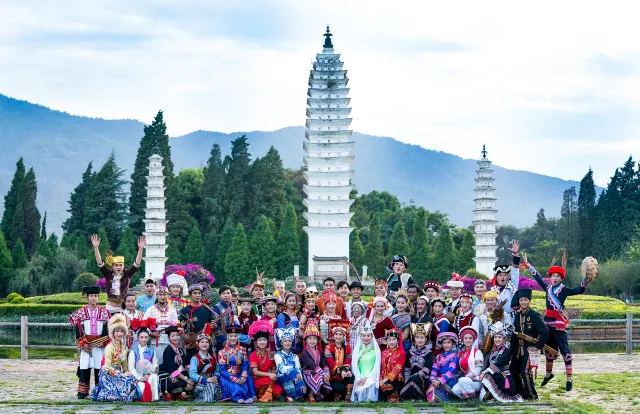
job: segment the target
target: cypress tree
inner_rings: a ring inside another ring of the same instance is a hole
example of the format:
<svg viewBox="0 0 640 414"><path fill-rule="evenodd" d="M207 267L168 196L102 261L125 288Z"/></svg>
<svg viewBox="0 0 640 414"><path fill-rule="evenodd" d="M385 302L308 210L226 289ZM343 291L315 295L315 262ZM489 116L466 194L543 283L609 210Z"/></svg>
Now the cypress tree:
<svg viewBox="0 0 640 414"><path fill-rule="evenodd" d="M225 191L228 202L228 208L227 217L233 221L246 223L248 218L248 199L249 195L247 190L249 185L250 163L250 154L248 151L249 146L246 135L243 135L235 139L232 143L231 156L228 162L228 172L225 181Z"/></svg>
<svg viewBox="0 0 640 414"><path fill-rule="evenodd" d="M409 252L409 245L405 231L404 225L402 221L398 221L395 225L389 242L389 247L388 252L390 257L397 254L408 256Z"/></svg>
<svg viewBox="0 0 640 414"><path fill-rule="evenodd" d="M535 242L536 244L544 240L551 240L552 236L545 214L544 208L541 208L537 214L537 219L534 225L535 231Z"/></svg>
<svg viewBox="0 0 640 414"><path fill-rule="evenodd" d="M51 260L52 258L52 254L51 249L50 249L46 239L41 239L39 244L37 248L36 255L40 256L47 259L47 260Z"/></svg>
<svg viewBox="0 0 640 414"><path fill-rule="evenodd" d="M306 272L308 268L308 235L304 229L307 223L306 219L304 217L301 213L298 217L298 230L300 250L300 260L299 265L302 272ZM275 235L276 230L272 228L272 231ZM272 220L270 223L275 227L275 225ZM295 203L294 206L295 209Z"/></svg>
<svg viewBox="0 0 640 414"><path fill-rule="evenodd" d="M270 222L273 220L264 216L261 216L256 228L250 232L249 243L250 265L251 270L257 269L260 272L264 271L267 276L274 277L277 271L275 248L275 241Z"/></svg>
<svg viewBox="0 0 640 414"><path fill-rule="evenodd" d="M18 240L11 251L11 255L13 260L13 265L14 269L21 269L27 266L28 262L28 259L25 251L24 246L21 240Z"/></svg>
<svg viewBox="0 0 640 414"><path fill-rule="evenodd" d="M14 232L14 221L17 206L20 200L22 183L25 177L25 172L26 172L23 159L21 157L16 164L16 169L9 190L5 196L4 203L4 210L1 222L0 227L6 239L7 244L12 247L15 243L16 239L13 238Z"/></svg>
<svg viewBox="0 0 640 414"><path fill-rule="evenodd" d="M9 250L3 233L0 230L0 296L5 298L8 293L8 288L12 274L11 273L13 266L13 261L10 250Z"/></svg>
<svg viewBox="0 0 640 414"><path fill-rule="evenodd" d="M215 270L216 280L222 283L225 279L225 265L226 255L231 245L234 234L234 227L233 223L229 220L227 220L224 227L220 240L216 254L215 266Z"/></svg>
<svg viewBox="0 0 640 414"><path fill-rule="evenodd" d="M70 196L68 212L70 213L69 218L61 225L66 235L79 231L88 236L89 232L85 230L84 224L85 206L88 194L94 174L92 170L94 168L91 161L82 176L81 183L74 189Z"/></svg>
<svg viewBox="0 0 640 414"><path fill-rule="evenodd" d="M457 258L455 248L449 226L448 224L443 223L438 233L434 242L434 276L439 282L443 282L447 281L453 271L455 271Z"/></svg>
<svg viewBox="0 0 640 414"><path fill-rule="evenodd" d="M163 113L160 109L151 124L144 127L144 135L140 142L134 165L134 169L131 176L131 183L130 196L128 205L130 216L130 225L135 235L138 236L143 233L144 227L143 219L145 215L146 201L146 177L148 174L149 157L152 156L155 148L159 149L159 155L162 156L163 172L165 179L165 186L169 186L173 177L173 163L171 157L171 151L169 143L169 137L166 132L167 127L163 119Z"/></svg>
<svg viewBox="0 0 640 414"><path fill-rule="evenodd" d="M32 257L37 250L40 239L40 221L41 217L37 207L37 187L36 176L32 167L26 174L21 186L20 204L22 205L23 214L22 239L28 257ZM14 228L17 233L18 228Z"/></svg>
<svg viewBox="0 0 640 414"><path fill-rule="evenodd" d="M47 243L49 246L49 248L54 256L57 254L58 248L59 247L58 238L55 232L52 232L49 237L47 241Z"/></svg>
<svg viewBox="0 0 640 414"><path fill-rule="evenodd" d="M194 223L184 250L183 258L183 262L187 263L203 265L204 261L204 250L201 233L198 227L197 223Z"/></svg>
<svg viewBox="0 0 640 414"><path fill-rule="evenodd" d="M252 273L249 262L250 260L246 234L243 225L238 223L235 229L230 247L226 254L225 259L224 271L225 275L225 282L244 286L248 284L252 281Z"/></svg>
<svg viewBox="0 0 640 414"><path fill-rule="evenodd" d="M176 238L170 235L167 238L167 249L165 250L165 254L167 258L167 265L183 264L182 257L182 253L179 248L179 244Z"/></svg>
<svg viewBox="0 0 640 414"><path fill-rule="evenodd" d="M362 274L362 267L365 263L365 251L360 239L359 232L358 228L354 226L353 230L349 236L349 258L350 262L354 265L360 274ZM351 224L353 227L353 220Z"/></svg>
<svg viewBox="0 0 640 414"><path fill-rule="evenodd" d="M370 276L374 278L383 274L386 273L386 263L384 259L380 219L378 213L372 217L369 233L369 238L365 252L365 263L368 267L368 272Z"/></svg>
<svg viewBox="0 0 640 414"><path fill-rule="evenodd" d="M293 275L293 265L300 264L301 256L299 241L299 231L297 223L297 218L293 204L288 204L279 231L277 241L277 258L278 276L283 279Z"/></svg>
<svg viewBox="0 0 640 414"><path fill-rule="evenodd" d="M457 271L462 274L466 274L469 269L475 269L475 251L474 247L475 243L475 238L473 234L470 230L466 230L463 239L460 249L458 253L458 258Z"/></svg>
<svg viewBox="0 0 640 414"><path fill-rule="evenodd" d="M426 225L427 221L426 211L422 208L420 208L417 213L414 221L413 232L413 236L411 246L411 255L409 258L410 272L412 275L414 280L418 282L423 282L428 279L429 263L429 245L427 229Z"/></svg>
<svg viewBox="0 0 640 414"><path fill-rule="evenodd" d="M590 168L588 172L581 180L578 198L578 220L580 231L580 257L592 255L595 226L595 215L596 197L595 184L593 178L593 172Z"/></svg>
<svg viewBox="0 0 640 414"><path fill-rule="evenodd" d="M249 220L252 225L257 223L263 215L277 223L281 219L285 201L285 179L283 166L281 158L277 150L272 146L264 157L256 159L253 163L251 169L251 191Z"/></svg>
<svg viewBox="0 0 640 414"><path fill-rule="evenodd" d="M128 263L133 261L137 254L137 242L132 230L128 225L124 230L120 243L117 250L117 255L125 257L125 261Z"/></svg>
<svg viewBox="0 0 640 414"><path fill-rule="evenodd" d="M204 251L205 249L204 263L203 267L209 270L213 273L215 273L215 267L217 256L217 252L219 240L218 235L214 229L205 234L204 241Z"/></svg>
<svg viewBox="0 0 640 414"><path fill-rule="evenodd" d="M207 165L203 170L204 180L202 188L203 210L201 227L209 231L214 230L220 233L224 220L220 218L221 211L221 200L218 198L223 190L225 174L225 170L223 165L220 146L218 144L214 144L211 150Z"/></svg>
<svg viewBox="0 0 640 414"><path fill-rule="evenodd" d="M47 239L46 223L47 221L47 213L46 210L42 221L41 228L40 239L46 241Z"/></svg>

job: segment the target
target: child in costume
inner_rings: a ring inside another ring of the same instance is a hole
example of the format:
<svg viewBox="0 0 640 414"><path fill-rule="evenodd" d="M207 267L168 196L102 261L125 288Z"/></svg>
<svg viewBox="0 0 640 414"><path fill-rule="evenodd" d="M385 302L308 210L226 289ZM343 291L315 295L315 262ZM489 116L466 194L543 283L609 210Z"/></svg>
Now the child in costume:
<svg viewBox="0 0 640 414"><path fill-rule="evenodd" d="M303 379L302 370L298 356L292 352L292 347L297 338L297 330L293 327L283 329L279 328L275 330L275 335L278 343L279 349L275 354L274 358L276 366L277 383L283 387L285 395L285 401L290 402L301 399L307 394L307 388Z"/></svg>
<svg viewBox="0 0 640 414"><path fill-rule="evenodd" d="M480 391L482 386L479 377L483 368L484 360L482 352L476 347L478 336L477 332L472 326L466 326L460 329L458 337L461 345L461 349L458 355L461 377L451 390L458 398L467 399L476 397Z"/></svg>
<svg viewBox="0 0 640 414"><path fill-rule="evenodd" d="M430 377L431 384L426 393L428 402L447 402L452 400L455 396L451 390L458 380L459 359L455 349L458 340L457 335L451 332L441 332L437 337L436 345L442 352L437 356L432 366Z"/></svg>
<svg viewBox="0 0 640 414"><path fill-rule="evenodd" d="M373 329L369 319L365 319L360 329L360 334L353 353L352 362L352 372L354 376L354 386L351 401L356 402L378 402L380 372L381 366L381 352L377 342L374 338L373 333Z"/></svg>
<svg viewBox="0 0 640 414"><path fill-rule="evenodd" d="M250 369L249 358L245 347L241 346L238 341L240 332L242 328L239 323L235 315L232 320L232 324L226 326L227 339L226 346L218 352L218 363L220 371L220 387L222 391L222 398L226 400L228 399L239 404L250 404L255 402L256 398L252 375L250 375Z"/></svg>
<svg viewBox="0 0 640 414"><path fill-rule="evenodd" d="M480 394L480 400L493 398L502 403L523 402L522 398L517 392L513 378L509 370L511 356L509 350L505 345L510 333L511 327L500 322L496 322L489 327L492 340L492 349L486 362L483 370L479 378L482 384L482 388Z"/></svg>
<svg viewBox="0 0 640 414"><path fill-rule="evenodd" d="M190 361L189 370L189 378L196 384L193 392L194 402L212 403L218 400L220 395L219 380L215 374L216 368L216 357L212 351L213 341L210 335L212 330L209 324L207 323L202 333L198 335L196 341L197 351Z"/></svg>
<svg viewBox="0 0 640 414"><path fill-rule="evenodd" d="M251 354L249 359L254 381L254 384L257 396L259 402L271 402L278 401L283 393L283 389L277 382L276 368L274 354L269 348L268 343L269 337L274 335L273 328L269 322L265 321L255 321L249 328L248 335L253 339L255 349Z"/></svg>
<svg viewBox="0 0 640 414"><path fill-rule="evenodd" d="M400 393L400 397L404 400L424 400L426 397L426 391L429 386L429 380L431 369L433 365L433 360L432 345L429 338L433 325L430 321L426 323L411 323L411 330L413 341L413 345L409 350L405 359L405 365L403 375L405 379L405 384Z"/></svg>
<svg viewBox="0 0 640 414"><path fill-rule="evenodd" d="M128 363L129 371L134 376L137 381L137 399L142 402L149 402L159 400L159 391L158 360L154 348L149 346L150 336L150 332L143 320L143 324L138 329L136 333L137 341L134 342L128 356Z"/></svg>
<svg viewBox="0 0 640 414"><path fill-rule="evenodd" d="M132 402L136 394L136 379L128 370L128 351L126 345L126 338L128 331L126 317L121 314L116 314L109 320L108 324L109 336L112 339L105 349L104 360L104 364L100 370L99 381L99 385L92 390L92 397L93 401L109 402Z"/></svg>
<svg viewBox="0 0 640 414"><path fill-rule="evenodd" d="M409 285L414 283L411 275L405 272L408 265L408 261L406 257L401 255L394 255L391 261L387 265L386 269L390 274L387 280L387 286L391 302L395 305L395 298L399 291L407 291Z"/></svg>
<svg viewBox="0 0 640 414"><path fill-rule="evenodd" d="M308 323L304 333L304 346L300 358L303 375L308 391L307 398L309 402L314 402L324 399L331 391L329 369L320 345L321 335L317 325L314 323Z"/></svg>
<svg viewBox="0 0 640 414"><path fill-rule="evenodd" d="M394 328L385 332L387 348L381 353L381 365L379 386L380 390L379 397L379 401L394 402L400 402L399 393L402 389L404 385L403 375L403 370L405 363L406 355L403 347L400 343L402 336L402 332L399 328Z"/></svg>
<svg viewBox="0 0 640 414"><path fill-rule="evenodd" d="M348 331L349 329L349 322L342 320L332 320L330 323L330 337L331 341L325 349L324 354L331 376L331 385L334 395L334 401L339 401L344 400L348 402L350 401L353 388L354 377L351 371L351 349L349 345Z"/></svg>

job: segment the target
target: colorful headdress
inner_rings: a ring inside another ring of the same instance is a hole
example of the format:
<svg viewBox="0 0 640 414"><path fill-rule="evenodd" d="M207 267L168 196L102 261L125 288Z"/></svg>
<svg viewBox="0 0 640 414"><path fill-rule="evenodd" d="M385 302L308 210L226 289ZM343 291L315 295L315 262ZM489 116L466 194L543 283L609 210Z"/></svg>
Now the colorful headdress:
<svg viewBox="0 0 640 414"><path fill-rule="evenodd" d="M261 304L265 304L267 302L271 301L275 303L276 303L279 301L279 297L278 297L274 295L269 295L262 299Z"/></svg>
<svg viewBox="0 0 640 414"><path fill-rule="evenodd" d="M464 327L460 329L458 337L459 337L459 341L462 343L463 339L466 334L471 334L473 338L474 342L478 338L478 334L477 330L473 327L469 325Z"/></svg>
<svg viewBox="0 0 640 414"><path fill-rule="evenodd" d="M275 335L278 340L276 344L280 345L282 341L286 340L290 340L294 343L297 337L297 330L295 327L291 326L288 328L279 328L275 329Z"/></svg>
<svg viewBox="0 0 640 414"><path fill-rule="evenodd" d="M447 305L445 298L441 297L442 296L438 296L430 300L430 305L432 308L434 304L438 302L442 304L445 308Z"/></svg>
<svg viewBox="0 0 640 414"><path fill-rule="evenodd" d="M408 261L406 257L401 255L394 255L391 261L387 264L387 269L385 269L389 272L393 272L393 267L395 263L402 263L406 269L408 265Z"/></svg>
<svg viewBox="0 0 640 414"><path fill-rule="evenodd" d="M463 299L467 299L472 302L473 302L474 299L473 296L465 292L463 292L459 297L460 302Z"/></svg>
<svg viewBox="0 0 640 414"><path fill-rule="evenodd" d="M510 325L506 325L501 322L502 321L497 321L489 325L489 329L491 337L493 337L496 335L502 335L506 337L510 335Z"/></svg>
<svg viewBox="0 0 640 414"><path fill-rule="evenodd" d="M238 297L238 303L240 304L244 302L254 303L255 302L255 298L251 296L245 295L243 295Z"/></svg>
<svg viewBox="0 0 640 414"><path fill-rule="evenodd" d="M236 315L232 315L230 319L229 324L225 325L225 331L228 333L233 333L237 334L241 333L241 332L243 328L239 321L238 317Z"/></svg>
<svg viewBox="0 0 640 414"><path fill-rule="evenodd" d="M155 331L157 328L156 318L149 318L141 320L135 318L131 320L131 330L137 333L141 331L145 331L150 332Z"/></svg>
<svg viewBox="0 0 640 414"><path fill-rule="evenodd" d="M559 266L551 266L548 271L548 276L550 276L555 273L560 274L562 278L563 279L564 279L566 275L566 271L563 267Z"/></svg>
<svg viewBox="0 0 640 414"><path fill-rule="evenodd" d="M355 302L351 304L351 310L353 313L353 308L354 306L358 306L360 307L362 312L364 313L366 306L363 302Z"/></svg>
<svg viewBox="0 0 640 414"><path fill-rule="evenodd" d="M265 285L263 281L265 271L260 273L256 270L256 280L252 285L251 290L252 290L257 287L260 288L264 289L265 287Z"/></svg>
<svg viewBox="0 0 640 414"><path fill-rule="evenodd" d="M378 286L383 285L386 289L388 284L388 283L386 279L378 278L375 282L375 286Z"/></svg>
<svg viewBox="0 0 640 414"><path fill-rule="evenodd" d="M446 283L449 288L462 288L464 287L464 283L460 275L454 272L452 274L452 279Z"/></svg>
<svg viewBox="0 0 640 414"><path fill-rule="evenodd" d="M157 292L158 293L165 292L163 293L168 293L168 287L163 285L162 285L158 287Z"/></svg>
<svg viewBox="0 0 640 414"><path fill-rule="evenodd" d="M436 341L436 346L440 348L442 347L442 343L445 339L449 339L453 341L453 345L456 345L458 342L458 338L456 334L452 332L442 332L437 336Z"/></svg>
<svg viewBox="0 0 640 414"><path fill-rule="evenodd" d="M425 323L412 323L410 326L411 335L415 338L415 336L419 335L423 335L427 337L428 338L433 327L433 325L430 321Z"/></svg>
<svg viewBox="0 0 640 414"><path fill-rule="evenodd" d="M476 279L475 284L474 282L474 287L478 285L482 285L486 287L486 281L482 279Z"/></svg>
<svg viewBox="0 0 640 414"><path fill-rule="evenodd" d="M207 339L211 345L213 342L211 337L212 329L210 324L206 323L204 328L202 332L196 337L196 343L199 343L202 339Z"/></svg>
<svg viewBox="0 0 640 414"><path fill-rule="evenodd" d="M387 306L388 302L388 301L386 298L378 296L377 296L372 299L371 305L372 309L378 302L381 302L385 304L385 308Z"/></svg>
<svg viewBox="0 0 640 414"><path fill-rule="evenodd" d="M274 330L270 322L266 320L259 320L252 323L249 328L248 332L248 336L254 339L254 341L260 338L268 338L274 335Z"/></svg>
<svg viewBox="0 0 640 414"><path fill-rule="evenodd" d="M113 256L111 252L108 252L107 256L105 258L104 262L107 266L112 267L113 264L123 264L124 266L124 256Z"/></svg>
<svg viewBox="0 0 640 414"><path fill-rule="evenodd" d="M321 336L320 332L316 323L310 322L309 324L308 322L306 329L305 328L303 339L305 339L311 336L315 336L320 340Z"/></svg>
<svg viewBox="0 0 640 414"><path fill-rule="evenodd" d="M496 265L493 269L493 275L496 276L497 276L498 273L509 273L510 271L510 265L506 264L498 264L500 265Z"/></svg>
<svg viewBox="0 0 640 414"><path fill-rule="evenodd" d="M429 280L424 283L423 287L425 291L429 288L432 288L438 292L440 292L441 287L439 283L438 282L433 280Z"/></svg>
<svg viewBox="0 0 640 414"><path fill-rule="evenodd" d="M367 319L366 318L360 326L360 334L373 334L373 329L371 323L368 319Z"/></svg>
<svg viewBox="0 0 640 414"><path fill-rule="evenodd" d="M168 287L175 286L181 286L182 288L183 295L188 295L189 291L185 277L187 273L184 271L177 271L167 276L166 283Z"/></svg>
<svg viewBox="0 0 640 414"><path fill-rule="evenodd" d="M498 299L498 292L495 290L489 290L485 292L484 292L482 296L483 301L490 298L493 299Z"/></svg>
<svg viewBox="0 0 640 414"><path fill-rule="evenodd" d="M394 337L399 339L401 337L402 331L396 327L391 329L385 330L385 336L386 338L390 337Z"/></svg>
<svg viewBox="0 0 640 414"><path fill-rule="evenodd" d="M198 290L202 293L203 292L203 288L201 284L197 283L189 286L188 291L190 295L193 291Z"/></svg>
<svg viewBox="0 0 640 414"><path fill-rule="evenodd" d="M113 340L115 340L114 333L116 329L120 329L124 330L126 336L128 333L128 329L127 320L125 315L121 313L117 313L110 318L107 325L108 329L109 337Z"/></svg>
<svg viewBox="0 0 640 414"><path fill-rule="evenodd" d="M342 332L345 337L345 343L349 343L349 332L350 324L348 321L341 319L330 319L329 322L330 335L333 339L334 332Z"/></svg>
<svg viewBox="0 0 640 414"><path fill-rule="evenodd" d="M324 291L322 294L322 298L325 304L329 302L337 302L337 299L338 297L336 292L329 290L328 291Z"/></svg>
<svg viewBox="0 0 640 414"><path fill-rule="evenodd" d="M305 302L310 299L311 299L315 301L316 297L316 295L314 292L308 291L304 293L304 300Z"/></svg>

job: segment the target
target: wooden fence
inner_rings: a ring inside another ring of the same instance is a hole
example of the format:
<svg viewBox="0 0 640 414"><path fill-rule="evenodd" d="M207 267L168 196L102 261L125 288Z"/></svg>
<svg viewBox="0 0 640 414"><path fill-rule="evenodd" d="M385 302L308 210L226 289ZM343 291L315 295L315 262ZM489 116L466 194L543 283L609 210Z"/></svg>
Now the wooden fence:
<svg viewBox="0 0 640 414"><path fill-rule="evenodd" d="M640 339L634 339L633 334L634 327L638 329L640 326L634 326L635 323L640 323L640 319L633 319L632 313L627 313L626 319L577 319L571 320L571 326L569 332L569 342L589 344L596 343L625 343L626 354L631 356L634 343L640 343ZM20 345L4 345L0 344L0 348L21 348L21 361L28 361L28 349L77 349L77 346L53 345L29 345L28 340L28 330L30 326L39 327L69 327L70 323L32 323L28 322L28 316L21 316L21 322L0 322L0 326L20 326ZM582 327L576 327L575 324L602 324L602 323L615 325L614 326L606 325L583 327L589 330L577 335L573 332L576 330L582 330ZM613 332L613 338L608 334L604 340L598 334L594 335L594 330L600 330ZM624 328L624 339L615 333L621 333ZM600 338L595 340L593 336ZM577 336L582 339L573 338Z"/></svg>

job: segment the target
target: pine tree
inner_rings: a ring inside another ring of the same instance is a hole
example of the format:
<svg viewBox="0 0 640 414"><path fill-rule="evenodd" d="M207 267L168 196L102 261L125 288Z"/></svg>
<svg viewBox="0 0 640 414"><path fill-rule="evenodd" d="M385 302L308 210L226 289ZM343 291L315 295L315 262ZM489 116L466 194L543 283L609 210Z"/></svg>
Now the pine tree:
<svg viewBox="0 0 640 414"><path fill-rule="evenodd" d="M38 247L40 240L40 221L41 217L37 205L37 187L36 176L32 167L26 174L21 186L20 204L22 205L23 214L22 239L26 253L30 258L34 255Z"/></svg>
<svg viewBox="0 0 640 414"><path fill-rule="evenodd" d="M204 263L203 267L208 270L214 274L217 257L217 253L219 240L218 235L214 229L205 234L204 241L204 248L205 252Z"/></svg>
<svg viewBox="0 0 640 414"><path fill-rule="evenodd" d="M541 208L537 214L537 219L534 225L535 231L535 242L538 243L544 240L552 240L552 235L549 229L548 223L545 214L544 208Z"/></svg>
<svg viewBox="0 0 640 414"><path fill-rule="evenodd" d="M13 260L13 265L14 269L21 269L26 267L28 263L28 259L25 251L24 246L21 240L18 240L11 251L11 255Z"/></svg>
<svg viewBox="0 0 640 414"><path fill-rule="evenodd" d="M595 186L593 178L593 172L590 168L588 172L581 181L578 198L578 219L580 231L580 252L579 256L583 257L592 255L595 226L595 217L596 195Z"/></svg>
<svg viewBox="0 0 640 414"><path fill-rule="evenodd" d="M411 246L411 254L409 258L409 271L416 282L423 282L428 279L429 263L429 243L427 229L426 225L427 221L427 212L422 208L420 208L417 213L414 221L413 230L413 236Z"/></svg>
<svg viewBox="0 0 640 414"><path fill-rule="evenodd" d="M250 168L250 154L248 151L249 146L246 135L243 135L235 139L232 143L231 156L228 162L228 172L225 181L225 191L228 202L228 209L226 217L235 222L247 223L248 217L248 192Z"/></svg>
<svg viewBox="0 0 640 414"><path fill-rule="evenodd" d="M234 234L234 227L233 223L229 219L225 223L216 254L215 269L216 280L220 283L225 279L225 265L226 255L231 245Z"/></svg>
<svg viewBox="0 0 640 414"><path fill-rule="evenodd" d="M54 231L52 232L49 237L47 241L47 243L54 257L57 253L59 245L58 240L58 238Z"/></svg>
<svg viewBox="0 0 640 414"><path fill-rule="evenodd" d="M267 276L274 277L277 271L276 260L276 246L271 224L272 220L263 215L261 216L256 228L250 232L249 242L250 270L256 270L260 272L264 271Z"/></svg>
<svg viewBox="0 0 640 414"><path fill-rule="evenodd" d="M293 204L288 204L279 231L277 239L277 258L278 276L283 279L293 275L293 265L300 265L301 255L299 241L299 231L297 223L297 218Z"/></svg>
<svg viewBox="0 0 640 414"><path fill-rule="evenodd" d="M222 161L221 150L219 144L214 144L211 150L207 165L203 170L204 180L202 188L203 208L201 227L208 230L214 230L217 232L221 232L224 221L221 217L222 207L219 197L224 188L225 169Z"/></svg>
<svg viewBox="0 0 640 414"><path fill-rule="evenodd" d="M171 149L169 143L169 137L166 132L167 127L163 119L163 112L160 110L150 125L144 126L144 135L140 142L131 179L131 183L130 196L128 206L130 214L130 224L135 236L142 234L144 227L143 219L145 215L146 199L146 177L148 174L149 157L153 155L154 149L159 149L159 155L163 157L162 163L166 186L170 186L173 176L173 170L174 166L171 157Z"/></svg>
<svg viewBox="0 0 640 414"><path fill-rule="evenodd" d="M47 232L46 227L47 217L47 213L45 210L44 218L43 216L41 227L40 239L46 241L47 239Z"/></svg>
<svg viewBox="0 0 640 414"><path fill-rule="evenodd" d="M205 253L204 250L201 233L198 227L197 223L194 222L186 245L184 251L183 258L183 262L187 263L203 265Z"/></svg>
<svg viewBox="0 0 640 414"><path fill-rule="evenodd" d="M165 254L167 258L166 264L169 265L183 264L182 257L182 253L179 248L179 244L176 238L170 235L167 238L167 249L165 250Z"/></svg>
<svg viewBox="0 0 640 414"><path fill-rule="evenodd" d="M386 273L386 264L383 250L381 229L380 218L378 214L375 214L370 223L369 238L365 252L365 263L368 267L368 272L371 277L374 278Z"/></svg>
<svg viewBox="0 0 640 414"><path fill-rule="evenodd" d="M69 206L68 212L70 213L69 218L61 225L66 235L79 231L88 236L89 232L85 230L84 224L85 206L88 194L94 174L92 170L94 168L91 161L82 176L82 181L73 191L68 202Z"/></svg>
<svg viewBox="0 0 640 414"><path fill-rule="evenodd" d="M133 261L137 254L137 243L131 227L128 226L124 229L120 243L117 250L117 255L125 257L125 261L128 263Z"/></svg>
<svg viewBox="0 0 640 414"><path fill-rule="evenodd" d="M349 259L350 261L358 271L362 275L362 267L365 263L365 251L360 239L359 232L358 228L354 226L353 230L349 236ZM351 224L353 227L353 222Z"/></svg>
<svg viewBox="0 0 640 414"><path fill-rule="evenodd" d="M561 219L559 224L558 241L566 249L569 256L575 256L579 253L577 243L579 236L577 233L577 194L574 186L573 186L563 192L563 201L561 209Z"/></svg>
<svg viewBox="0 0 640 414"><path fill-rule="evenodd" d="M409 252L409 245L405 231L404 225L402 221L398 221L395 225L389 242L389 247L388 252L390 257L397 254L402 255L408 256Z"/></svg>
<svg viewBox="0 0 640 414"><path fill-rule="evenodd" d="M243 225L238 223L235 229L231 244L226 254L224 269L225 277L224 281L235 285L244 286L248 284L252 281L252 273L249 262L250 260L246 234Z"/></svg>
<svg viewBox="0 0 640 414"><path fill-rule="evenodd" d="M94 233L100 228L104 228L109 239L109 242L116 246L118 245L124 228L126 209L126 194L124 188L126 181L122 179L124 172L116 163L115 152L111 152L109 157L99 172L97 172L91 181L91 185L88 192L86 200L83 223L85 231L89 234Z"/></svg>
<svg viewBox="0 0 640 414"><path fill-rule="evenodd" d="M252 225L256 225L263 215L275 222L279 222L283 214L285 199L285 179L282 161L277 150L272 146L264 157L256 159L251 166L251 190L249 220Z"/></svg>
<svg viewBox="0 0 640 414"><path fill-rule="evenodd" d="M10 250L9 250L3 233L0 230L0 297L5 297L9 293L8 288L12 275L13 261Z"/></svg>
<svg viewBox="0 0 640 414"><path fill-rule="evenodd" d="M304 231L304 227L307 225L307 221L302 214L298 215L298 231L300 250L300 261L299 265L303 275L307 272L308 266L309 255L308 246L308 234ZM272 229L272 233L276 234L276 230ZM275 227L275 224L271 221L270 223ZM295 203L294 206L295 209Z"/></svg>
<svg viewBox="0 0 640 414"><path fill-rule="evenodd" d="M433 273L435 278L440 282L444 282L447 281L453 271L455 271L457 261L455 248L449 226L448 224L443 223L438 233L434 242L434 269Z"/></svg>
<svg viewBox="0 0 640 414"><path fill-rule="evenodd" d="M14 221L17 206L20 200L21 190L22 183L25 177L25 172L26 172L23 159L21 157L16 164L16 168L9 191L5 196L3 217L0 224L0 228L5 236L8 246L12 247L16 241L13 237L14 231Z"/></svg>
<svg viewBox="0 0 640 414"><path fill-rule="evenodd" d="M51 249L50 249L46 239L41 239L39 244L38 245L35 255L43 257L50 261L52 258L52 254Z"/></svg>
<svg viewBox="0 0 640 414"><path fill-rule="evenodd" d="M473 234L470 230L466 230L463 239L462 244L459 251L457 255L458 259L457 266L457 271L462 274L466 274L469 269L475 269L475 251L474 247L475 243L475 238Z"/></svg>

